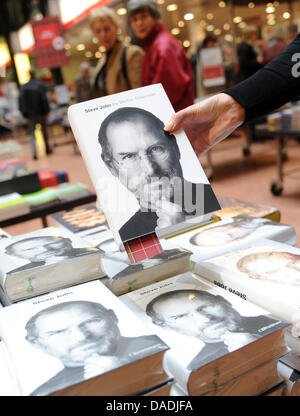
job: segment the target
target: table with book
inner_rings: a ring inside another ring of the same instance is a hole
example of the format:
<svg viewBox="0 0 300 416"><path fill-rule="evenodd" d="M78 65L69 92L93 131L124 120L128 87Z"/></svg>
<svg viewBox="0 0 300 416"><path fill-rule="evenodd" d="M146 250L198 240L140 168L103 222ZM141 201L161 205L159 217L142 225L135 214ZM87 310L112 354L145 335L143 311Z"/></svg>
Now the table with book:
<svg viewBox="0 0 300 416"><path fill-rule="evenodd" d="M150 235L138 235L145 256L138 262L123 249L127 242L116 236L125 216L111 215L102 186L102 211L92 204L64 213L53 214L54 226L16 236L0 233L0 369L0 395L43 396L47 395L150 396L185 396L271 396L298 395L300 375L297 369L300 328L299 300L300 296L300 250L296 245L296 235L294 226L280 223L280 212L274 208L217 196L214 208L210 204L197 218L198 224L180 216L176 229L158 228L160 252L148 255L145 247ZM73 121L78 120L98 133L100 113L102 120L113 112L111 100L120 108L129 101L141 108L153 108L165 120L174 112L160 86L151 86L92 101L94 111L83 111L91 108L89 101L76 106L75 113L80 112L84 117L71 118L70 123L86 163L94 163L99 134L85 133L94 138L89 148L83 149L79 129L73 127ZM185 135L174 136L182 152L183 170L187 172L186 162L191 166L199 180L206 183L205 175ZM97 164L89 171L96 190L100 188L97 180L108 174L103 164ZM155 162L169 158L164 154L166 143L153 146Z"/></svg>

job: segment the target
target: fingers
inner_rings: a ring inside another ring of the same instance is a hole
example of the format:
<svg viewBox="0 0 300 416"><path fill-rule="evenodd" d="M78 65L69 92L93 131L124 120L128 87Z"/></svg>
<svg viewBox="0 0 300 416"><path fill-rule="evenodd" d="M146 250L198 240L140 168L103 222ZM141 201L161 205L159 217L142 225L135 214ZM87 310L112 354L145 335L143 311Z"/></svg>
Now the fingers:
<svg viewBox="0 0 300 416"><path fill-rule="evenodd" d="M168 132L172 132L178 129L181 125L182 120L185 114L185 110L182 110L172 115L165 125L164 128L164 130Z"/></svg>

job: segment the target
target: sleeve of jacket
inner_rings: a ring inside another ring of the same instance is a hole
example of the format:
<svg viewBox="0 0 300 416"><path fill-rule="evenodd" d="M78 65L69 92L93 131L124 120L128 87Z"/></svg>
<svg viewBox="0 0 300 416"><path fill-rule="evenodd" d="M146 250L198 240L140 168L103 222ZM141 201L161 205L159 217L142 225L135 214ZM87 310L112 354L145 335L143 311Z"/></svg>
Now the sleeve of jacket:
<svg viewBox="0 0 300 416"><path fill-rule="evenodd" d="M153 66L155 69L155 73L151 83L153 84L158 83L162 84L173 106L181 100L186 90L187 86L192 80L193 77L191 68L184 68L191 63L184 61L183 56L178 54L178 52L173 45L169 45L169 47L158 49L153 56Z"/></svg>
<svg viewBox="0 0 300 416"><path fill-rule="evenodd" d="M142 63L142 61L144 53L143 49L138 46L134 45L130 45L127 51L126 60L127 74L130 85L132 89L137 88L141 86Z"/></svg>
<svg viewBox="0 0 300 416"><path fill-rule="evenodd" d="M250 77L231 88L224 90L224 92L230 95L246 109L246 117L245 122L249 122L256 118L269 113L287 102L300 95L300 33L283 52L267 65Z"/></svg>

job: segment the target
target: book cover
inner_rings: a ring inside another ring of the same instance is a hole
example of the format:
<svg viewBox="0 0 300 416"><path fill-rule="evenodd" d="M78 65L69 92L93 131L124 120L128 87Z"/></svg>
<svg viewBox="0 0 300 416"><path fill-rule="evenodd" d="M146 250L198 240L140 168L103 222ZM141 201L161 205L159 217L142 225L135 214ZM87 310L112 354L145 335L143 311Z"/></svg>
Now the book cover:
<svg viewBox="0 0 300 416"><path fill-rule="evenodd" d="M63 228L53 227L49 227L29 233L13 236L0 240L0 297L3 304L7 304L66 286L98 278L104 275L100 265L101 253L99 249L91 246L74 234Z"/></svg>
<svg viewBox="0 0 300 416"><path fill-rule="evenodd" d="M163 251L161 253L133 264L130 263L127 253L119 251L116 243L110 230L106 232L102 232L98 238L96 246L102 251L101 262L101 267L108 279L104 280L106 285L114 294L119 295L132 291L150 284L190 270L191 268L190 258L191 252L182 248L176 247L163 239L160 241Z"/></svg>
<svg viewBox="0 0 300 416"><path fill-rule="evenodd" d="M194 267L194 271L201 276L219 286L247 300L267 309L293 325L294 330L300 334L299 330L300 326L300 249L286 244L265 239L261 239L254 242L238 250L207 260L196 263Z"/></svg>
<svg viewBox="0 0 300 416"><path fill-rule="evenodd" d="M240 215L246 215L252 217L261 217L270 219L270 220L279 222L281 217L281 213L277 208L263 205L264 204L258 204L251 202L238 200L238 199L221 196L218 196L218 200L221 206L221 210L215 212L215 215L223 219L231 218Z"/></svg>
<svg viewBox="0 0 300 416"><path fill-rule="evenodd" d="M238 249L243 245L247 245L251 242L262 238L266 238L292 245L296 245L296 232L294 227L263 218L258 218L243 216L237 216L235 217L226 219L182 234L178 236L173 237L168 240L171 244L184 248L193 252L191 260L196 262L208 259Z"/></svg>
<svg viewBox="0 0 300 416"><path fill-rule="evenodd" d="M87 230L93 230L98 227L107 224L105 216L96 206L92 205L82 207L78 208L65 212L52 215L51 217L55 222L64 227L75 233L81 232Z"/></svg>
<svg viewBox="0 0 300 416"><path fill-rule="evenodd" d="M76 140L110 228L119 247L123 248L123 242L155 232L161 238L192 228L210 219L214 211L220 208L210 184L188 139L182 129L174 135L164 132L164 124L174 112L169 100L161 84L156 84L72 105L68 110L69 121Z"/></svg>
<svg viewBox="0 0 300 416"><path fill-rule="evenodd" d="M287 349L284 338L284 331L288 324L272 315L267 311L228 292L217 287L194 274L187 272L121 296L120 300L155 331L157 335L171 347L165 356L165 367L185 392L191 395L206 394L221 385L265 362L277 359L285 353Z"/></svg>
<svg viewBox="0 0 300 416"><path fill-rule="evenodd" d="M94 281L53 292L9 306L0 310L0 334L9 356L7 363L11 372L15 375L19 388L19 395L31 396L58 395L112 395L137 394L166 382L169 378L162 368L163 355L168 348L156 335L147 328L99 281Z"/></svg>

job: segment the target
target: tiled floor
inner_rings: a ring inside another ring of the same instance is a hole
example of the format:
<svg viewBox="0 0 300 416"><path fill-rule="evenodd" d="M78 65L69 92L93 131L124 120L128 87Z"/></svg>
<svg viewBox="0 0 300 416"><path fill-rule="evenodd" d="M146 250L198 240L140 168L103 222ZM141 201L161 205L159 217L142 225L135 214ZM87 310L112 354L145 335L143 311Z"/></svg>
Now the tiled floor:
<svg viewBox="0 0 300 416"><path fill-rule="evenodd" d="M300 223L298 223L298 217L300 213L300 144L292 139L288 142L288 158L284 166L284 170L299 167L298 178L295 174L284 177L284 188L281 196L274 196L270 191L270 182L277 178L276 161L276 145L273 140L251 144L251 155L247 157L243 156L242 148L245 144L245 140L242 136L234 138L229 138L217 145L211 153L214 169L214 173L211 183L216 194L271 206L279 208L282 214L282 222L293 225L296 229L299 245L300 241ZM55 142L60 145L54 148L53 154L36 161L32 160L27 136L18 137L24 149L24 156L30 169L47 168L54 170L64 170L69 173L70 181L80 181L86 184L93 190L93 187L80 154L75 152L73 144L61 144L72 139L71 134L64 135L60 132L54 136L52 131L51 138L51 143ZM41 220L33 220L29 222L5 228L7 232L14 235L35 230L41 227ZM204 155L199 158L204 168L208 158ZM53 224L50 218L49 225Z"/></svg>

